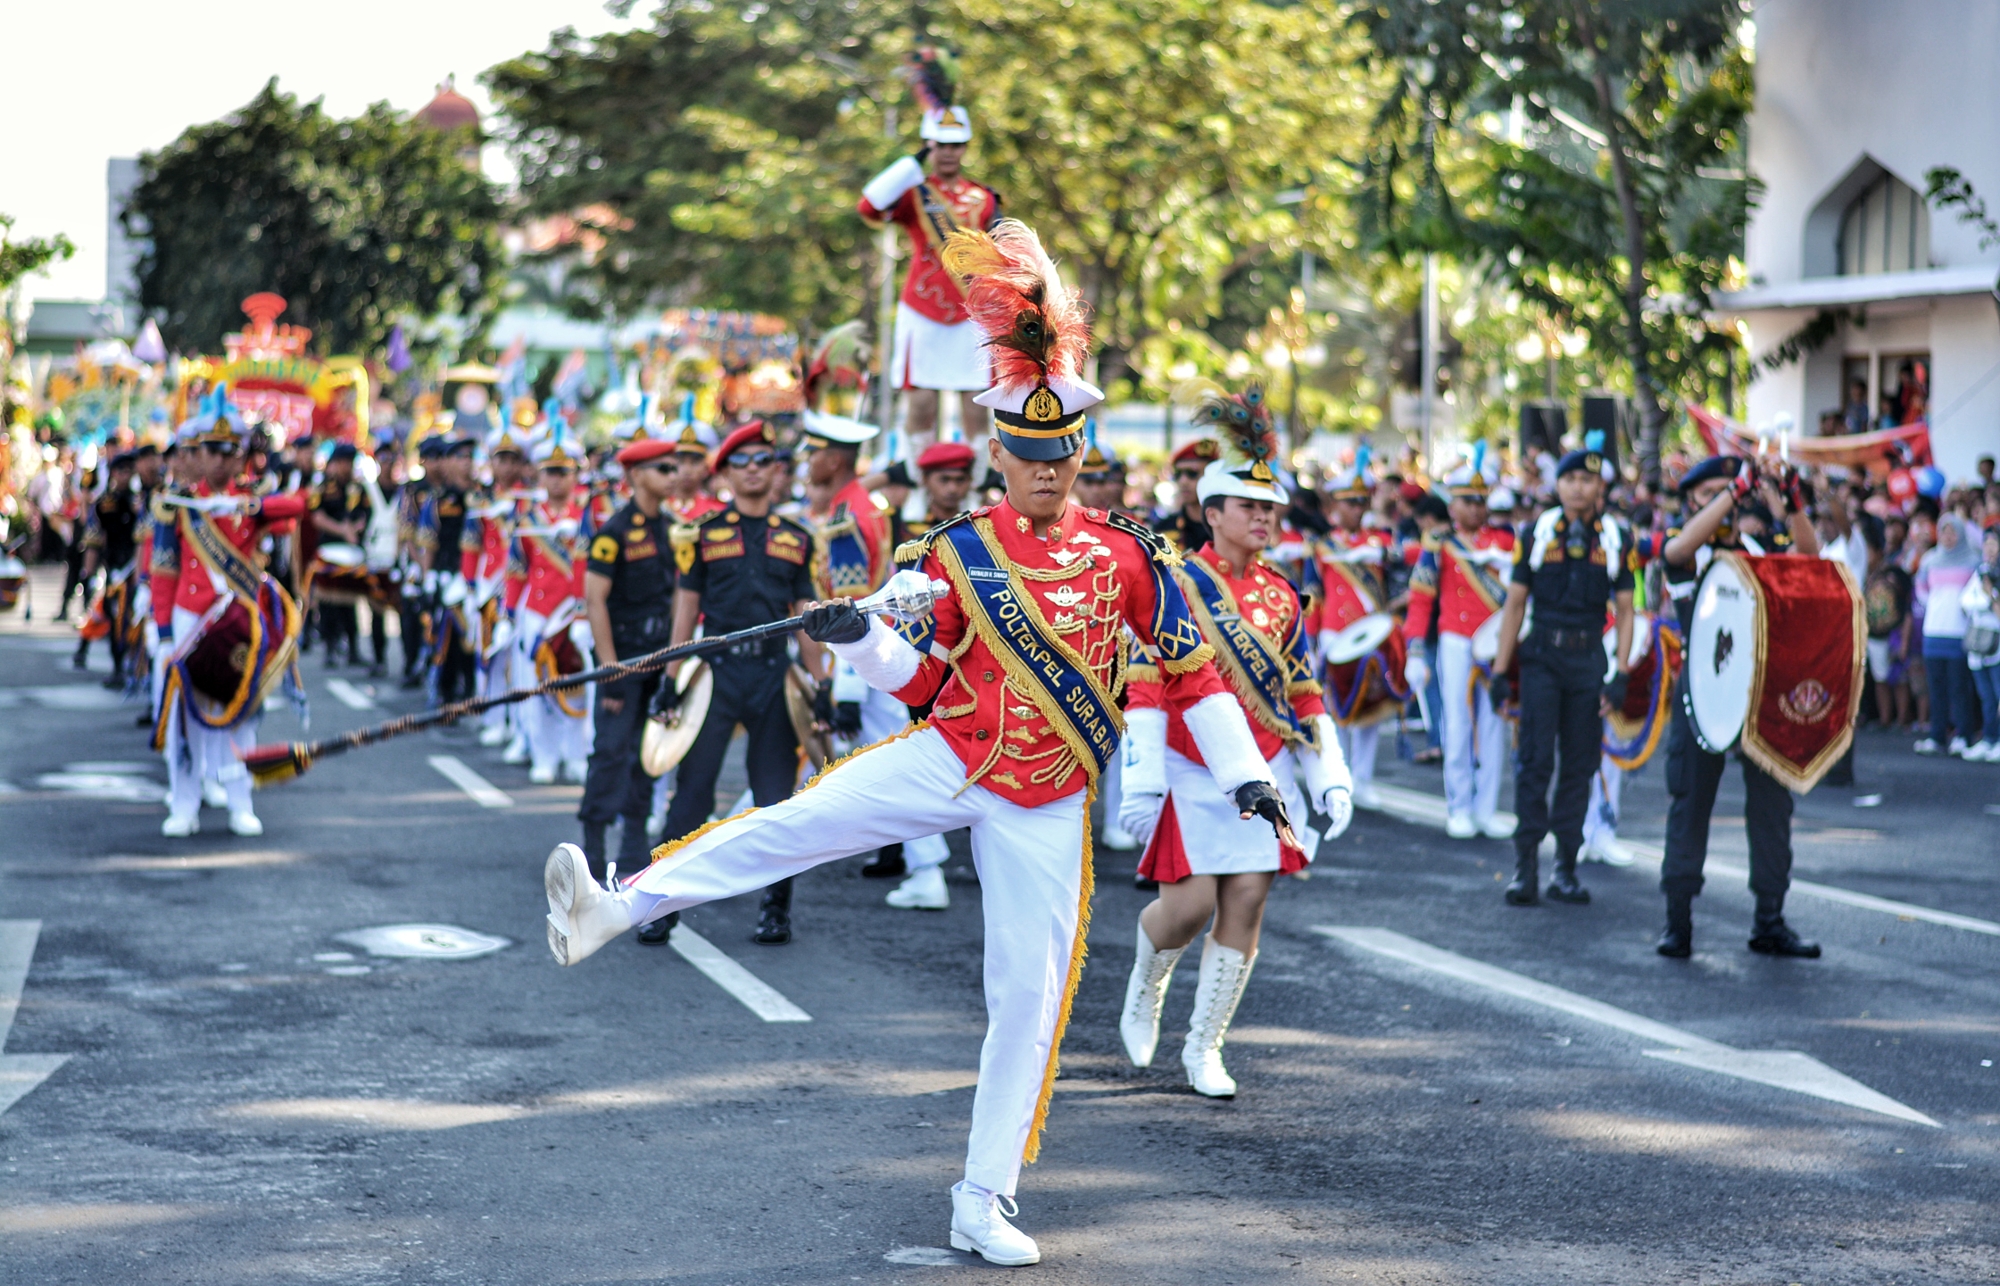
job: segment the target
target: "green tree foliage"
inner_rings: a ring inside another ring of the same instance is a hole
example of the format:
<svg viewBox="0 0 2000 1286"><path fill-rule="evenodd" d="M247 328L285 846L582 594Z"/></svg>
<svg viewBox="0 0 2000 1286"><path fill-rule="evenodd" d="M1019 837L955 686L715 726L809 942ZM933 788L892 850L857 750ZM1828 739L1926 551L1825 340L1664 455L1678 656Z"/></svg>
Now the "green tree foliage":
<svg viewBox="0 0 2000 1286"><path fill-rule="evenodd" d="M874 247L853 209L861 187L885 163L916 148L917 113L896 68L920 40L956 50L977 135L965 171L1003 194L1005 212L1033 224L1095 306L1104 380L1124 378L1132 348L1173 320L1199 326L1222 312L1225 285L1258 263L1281 267L1308 241L1338 242L1342 212L1334 202L1281 208L1280 191L1334 179L1341 156L1359 147L1369 94L1355 34L1322 7L1269 5L1252 0L950 0L917 8L888 0L779 0L753 5L667 2L650 28L588 40L560 32L548 48L494 68L486 77L509 119L530 209L580 219L591 232L564 251L596 284L602 308L624 313L668 301L776 311L821 327L872 311Z"/></svg>
<svg viewBox="0 0 2000 1286"><path fill-rule="evenodd" d="M416 125L383 103L354 119L340 120L279 90L274 78L246 107L219 121L190 128L164 150L142 157L142 176L123 214L128 231L148 244L138 267L141 306L157 317L168 345L183 351L217 351L224 336L244 323L239 301L260 290L274 290L289 301L285 320L314 328L314 344L323 353L374 352L398 320L455 313L476 323L489 309L504 273L497 229L500 208L493 187L457 156L461 140Z"/></svg>
<svg viewBox="0 0 2000 1286"><path fill-rule="evenodd" d="M1355 21L1398 72L1379 102L1374 143L1367 156L1356 212L1371 244L1398 255L1436 251L1484 261L1560 324L1588 332L1596 352L1624 354L1641 412L1640 465L1653 476L1672 398L1704 396L1716 375L1733 369L1737 342L1702 319L1739 246L1755 187L1743 174L1743 123L1752 101L1751 62L1737 35L1747 10L1740 0L1446 0L1420 5L1381 0L1361 7Z"/></svg>

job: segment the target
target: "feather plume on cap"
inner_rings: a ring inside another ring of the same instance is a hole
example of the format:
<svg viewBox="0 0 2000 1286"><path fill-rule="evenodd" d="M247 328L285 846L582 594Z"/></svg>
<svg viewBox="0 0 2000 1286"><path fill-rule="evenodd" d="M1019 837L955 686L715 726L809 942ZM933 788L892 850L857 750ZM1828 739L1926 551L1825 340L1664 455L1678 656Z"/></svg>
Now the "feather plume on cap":
<svg viewBox="0 0 2000 1286"><path fill-rule="evenodd" d="M959 77L959 71L956 58L950 51L937 46L925 45L913 50L906 58L902 70L921 108L926 111L941 111L954 105Z"/></svg>
<svg viewBox="0 0 2000 1286"><path fill-rule="evenodd" d="M1212 381L1196 380L1178 385L1173 396L1177 403L1190 411L1193 426L1214 432L1222 446L1222 463L1231 471L1248 471L1260 481L1272 480L1280 446L1261 384L1250 383L1241 394L1232 394Z"/></svg>
<svg viewBox="0 0 2000 1286"><path fill-rule="evenodd" d="M1010 390L1078 381L1089 352L1090 338L1084 303L1063 282L1035 232L1017 219L1001 219L989 233L962 228L952 232L941 254L944 266L965 281L968 313L988 337L994 386Z"/></svg>

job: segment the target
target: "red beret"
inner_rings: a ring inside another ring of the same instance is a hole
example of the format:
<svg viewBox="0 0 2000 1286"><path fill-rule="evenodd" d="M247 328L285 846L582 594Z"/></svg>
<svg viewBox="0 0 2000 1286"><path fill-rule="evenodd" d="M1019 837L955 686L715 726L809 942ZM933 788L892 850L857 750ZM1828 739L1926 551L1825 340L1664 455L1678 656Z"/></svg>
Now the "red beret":
<svg viewBox="0 0 2000 1286"><path fill-rule="evenodd" d="M618 451L615 458L621 466L629 468L673 455L677 445L672 441L642 436L629 445Z"/></svg>
<svg viewBox="0 0 2000 1286"><path fill-rule="evenodd" d="M1220 452L1219 444L1214 439L1199 439L1183 446L1174 452L1171 458L1171 464L1176 466L1189 461L1205 464L1219 458Z"/></svg>
<svg viewBox="0 0 2000 1286"><path fill-rule="evenodd" d="M975 457L974 449L964 442L938 442L926 448L917 459L917 465L920 471L927 472L934 470L971 470Z"/></svg>
<svg viewBox="0 0 2000 1286"><path fill-rule="evenodd" d="M753 420L730 432L717 447L714 458L714 468L718 470L726 466L726 461L730 455L746 447L762 445L776 446L777 432L765 421Z"/></svg>

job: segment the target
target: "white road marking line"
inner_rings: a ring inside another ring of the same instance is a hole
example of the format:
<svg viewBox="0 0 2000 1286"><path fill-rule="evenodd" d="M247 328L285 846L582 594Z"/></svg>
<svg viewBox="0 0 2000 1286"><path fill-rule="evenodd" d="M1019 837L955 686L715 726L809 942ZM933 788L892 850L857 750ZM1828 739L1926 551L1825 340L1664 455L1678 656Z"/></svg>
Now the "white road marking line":
<svg viewBox="0 0 2000 1286"><path fill-rule="evenodd" d="M3 1050L17 1010L39 934L40 920L0 920L0 1050ZM59 1054L0 1054L0 1115L4 1113L64 1064L70 1056Z"/></svg>
<svg viewBox="0 0 2000 1286"><path fill-rule="evenodd" d="M686 925L675 926L668 944L683 958L766 1022L811 1022L810 1016Z"/></svg>
<svg viewBox="0 0 2000 1286"><path fill-rule="evenodd" d="M1991 936L2000 936L2000 922L1955 914L1905 902L1869 895L1794 877L1790 884L1793 892L1864 909ZM1446 812L1443 798L1426 793L1378 783L1376 789L1381 799L1381 811L1414 822L1443 827ZM1705 875L1716 878L1748 881L1748 867L1710 857L1705 864ZM1632 856L1657 866L1663 862L1664 854L1660 847L1620 837ZM1500 811L1496 817L1513 824L1515 815Z"/></svg>
<svg viewBox="0 0 2000 1286"><path fill-rule="evenodd" d="M1938 1127L1938 1122L1797 1051L1742 1051L1593 999L1435 947L1384 928L1315 926L1314 931L1347 945L1622 1032L1670 1048L1642 1051L1651 1057L1800 1093L1923 1125Z"/></svg>
<svg viewBox="0 0 2000 1286"><path fill-rule="evenodd" d="M326 680L326 688L339 702L353 710L369 710L377 708L377 703L369 696L361 691L346 679L335 677Z"/></svg>
<svg viewBox="0 0 2000 1286"><path fill-rule="evenodd" d="M457 786L483 808L506 808L514 806L512 798L488 782L475 771L455 756L443 754L427 756L430 766Z"/></svg>

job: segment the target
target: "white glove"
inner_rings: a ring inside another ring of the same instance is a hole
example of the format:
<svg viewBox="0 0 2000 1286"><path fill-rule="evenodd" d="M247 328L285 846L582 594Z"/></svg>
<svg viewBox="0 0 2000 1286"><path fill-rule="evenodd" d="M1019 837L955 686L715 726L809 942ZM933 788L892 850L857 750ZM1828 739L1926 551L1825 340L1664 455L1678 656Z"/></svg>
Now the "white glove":
<svg viewBox="0 0 2000 1286"><path fill-rule="evenodd" d="M1347 830L1352 820L1353 810L1351 791L1346 788L1333 788L1328 791L1321 801L1322 810L1328 817L1329 821L1323 840L1331 840L1337 838Z"/></svg>
<svg viewBox="0 0 2000 1286"><path fill-rule="evenodd" d="M1405 682L1413 692L1427 687L1430 679L1430 670L1427 660L1421 656L1413 653L1407 657L1404 670Z"/></svg>
<svg viewBox="0 0 2000 1286"><path fill-rule="evenodd" d="M1165 802L1162 795L1134 793L1128 789L1122 793L1117 821L1119 826L1133 836L1136 842L1142 849L1148 845L1157 826Z"/></svg>
<svg viewBox="0 0 2000 1286"><path fill-rule="evenodd" d="M1298 761L1312 802L1333 819L1329 838L1343 832L1352 816L1351 777L1330 716L1322 713L1313 719L1317 752L1300 751Z"/></svg>

